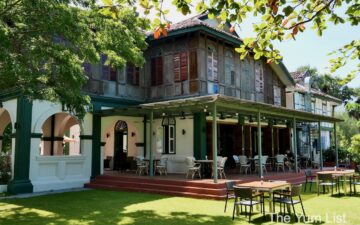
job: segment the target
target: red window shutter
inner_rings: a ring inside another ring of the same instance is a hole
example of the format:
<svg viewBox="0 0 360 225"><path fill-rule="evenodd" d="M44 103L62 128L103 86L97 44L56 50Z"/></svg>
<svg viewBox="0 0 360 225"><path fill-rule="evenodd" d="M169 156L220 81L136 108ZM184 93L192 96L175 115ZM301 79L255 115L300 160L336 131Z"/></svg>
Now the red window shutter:
<svg viewBox="0 0 360 225"><path fill-rule="evenodd" d="M176 54L174 54L173 63L173 68L174 70L173 69L174 75L174 81L180 81L180 54L178 53Z"/></svg>
<svg viewBox="0 0 360 225"><path fill-rule="evenodd" d="M189 61L190 65L190 78L191 80L196 79L198 78L197 69L197 52L195 51L191 51L190 54L189 59L190 57Z"/></svg>
<svg viewBox="0 0 360 225"><path fill-rule="evenodd" d="M156 60L156 67L155 65L156 71L156 85L160 85L163 84L163 64L162 57L157 57Z"/></svg>
<svg viewBox="0 0 360 225"><path fill-rule="evenodd" d="M188 61L187 52L183 52L181 53L180 54L180 67L181 65L180 71L181 81L183 81L187 80L188 76Z"/></svg>
<svg viewBox="0 0 360 225"><path fill-rule="evenodd" d="M154 86L158 83L155 82L157 81L156 76L157 78L156 63L156 58L152 58L151 61L151 85Z"/></svg>

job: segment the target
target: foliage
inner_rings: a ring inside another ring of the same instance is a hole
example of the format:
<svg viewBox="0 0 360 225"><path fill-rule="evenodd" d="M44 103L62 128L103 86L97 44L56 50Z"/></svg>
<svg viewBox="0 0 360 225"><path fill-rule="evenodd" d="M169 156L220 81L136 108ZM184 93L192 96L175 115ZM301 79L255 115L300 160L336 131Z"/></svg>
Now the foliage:
<svg viewBox="0 0 360 225"><path fill-rule="evenodd" d="M12 131L12 125L10 122L5 128L3 132L2 144L2 148L0 152L3 153L7 154L6 153L10 152L11 148L11 144L12 140L11 141Z"/></svg>
<svg viewBox="0 0 360 225"><path fill-rule="evenodd" d="M357 162L358 163L360 163L360 134L358 134L354 135L351 139L351 145L349 149L350 152L353 158L353 160Z"/></svg>
<svg viewBox="0 0 360 225"><path fill-rule="evenodd" d="M148 27L146 20L140 19L130 1L119 1L120 6L113 6L111 1L105 1L101 7L92 0L5 0L0 2L0 90L9 91L14 88L32 99L36 98L59 102L66 105L68 109L81 118L85 113L85 107L90 103L90 98L81 92L81 87L88 80L83 71L82 63L87 62L97 62L101 53L107 55L106 64L121 68L128 61L140 66L144 63L142 52L146 47L143 29Z"/></svg>
<svg viewBox="0 0 360 225"><path fill-rule="evenodd" d="M339 147L345 149L349 149L351 144L351 138L355 135L359 133L359 131L356 125L357 120L349 116L346 112L344 112L337 116L343 119L344 121L340 123L338 123L337 138L339 143Z"/></svg>
<svg viewBox="0 0 360 225"><path fill-rule="evenodd" d="M256 36L244 38L244 44L236 49L241 55L241 58L245 58L248 53L254 54L254 58L266 57L269 62L278 62L282 58L278 50L274 49L273 42L278 41L282 42L291 39L296 39L300 33L306 30L311 29L321 36L329 23L336 25L340 24L347 23L353 26L358 26L360 21L360 13L359 0L304 0L300 1L284 0L217 0L207 1L199 0L195 1L185 0L172 0L173 4L184 14L190 13L192 5L199 12L208 11L210 19L215 17L220 20L222 25L229 22L236 26L240 24L250 16L258 18L260 22L252 24ZM335 72L336 70L350 61L360 59L360 40L355 39L341 48L332 52L335 58L330 61L331 65L331 72ZM141 6L145 8L148 14L152 8L156 10L158 16L156 26L163 26L168 22L165 17L166 13L162 6L163 0L141 0ZM357 67L349 76L353 77L355 73L360 71L360 62ZM345 13L341 12L345 7ZM233 26L231 30L235 30Z"/></svg>
<svg viewBox="0 0 360 225"><path fill-rule="evenodd" d="M0 184L7 184L11 177L11 159L9 155L0 155Z"/></svg>
<svg viewBox="0 0 360 225"><path fill-rule="evenodd" d="M331 147L323 152L324 161L327 162L335 162L336 160L336 155L335 146ZM338 147L338 160L340 161L342 160L343 162L346 158L349 152L345 149L340 147Z"/></svg>

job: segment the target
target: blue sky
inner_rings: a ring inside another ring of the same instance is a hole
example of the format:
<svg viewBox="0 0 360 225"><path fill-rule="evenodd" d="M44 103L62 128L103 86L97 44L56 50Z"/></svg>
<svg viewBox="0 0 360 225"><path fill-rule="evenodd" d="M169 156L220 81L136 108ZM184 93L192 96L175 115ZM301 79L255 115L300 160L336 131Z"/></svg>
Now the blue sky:
<svg viewBox="0 0 360 225"><path fill-rule="evenodd" d="M356 27L353 27L348 24L335 26L329 23L328 28L320 38L313 30L307 28L304 33L300 33L295 40L290 40L279 43L275 43L275 45L280 51L283 57L283 61L289 71L295 71L299 66L308 65L315 67L321 72L328 72L328 68L329 64L328 61L332 56L327 55L332 51L355 39L355 40L360 38L360 26ZM196 14L194 11L192 15L184 16L180 13L171 5L171 1L165 1L165 8L171 9L168 18L174 23L185 19ZM253 35L252 30L252 23L255 21L254 18L250 18L241 25L241 30L238 31L240 37L243 38ZM354 62L337 71L334 75L344 76L352 70L356 68L356 63ZM349 85L353 87L360 87L360 75L358 75Z"/></svg>

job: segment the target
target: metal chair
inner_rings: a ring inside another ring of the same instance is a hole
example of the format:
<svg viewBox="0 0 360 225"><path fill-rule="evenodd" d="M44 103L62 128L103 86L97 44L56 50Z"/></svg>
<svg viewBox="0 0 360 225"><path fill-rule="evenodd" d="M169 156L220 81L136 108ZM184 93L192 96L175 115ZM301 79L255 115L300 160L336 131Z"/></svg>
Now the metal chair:
<svg viewBox="0 0 360 225"><path fill-rule="evenodd" d="M360 185L360 176L352 176L350 179L350 195L352 195L353 190L355 195L356 195L356 185ZM352 187L353 185L353 189Z"/></svg>
<svg viewBox="0 0 360 225"><path fill-rule="evenodd" d="M318 174L318 178L319 182L317 189L318 194L319 196L319 190L322 185L323 189L323 193L325 194L325 187L331 187L331 195L333 195L333 190L334 186L337 187L337 183L332 174Z"/></svg>
<svg viewBox="0 0 360 225"><path fill-rule="evenodd" d="M164 173L166 176L167 174L167 162L168 158L161 158L159 162L156 166L155 168L155 172L158 172L160 176Z"/></svg>
<svg viewBox="0 0 360 225"><path fill-rule="evenodd" d="M234 185L236 184L235 181L227 181L225 182L226 192L225 205L224 212L226 212L228 199L235 199L234 190Z"/></svg>
<svg viewBox="0 0 360 225"><path fill-rule="evenodd" d="M285 155L279 154L277 155L276 156L276 171L277 171L281 168L284 173L285 171Z"/></svg>
<svg viewBox="0 0 360 225"><path fill-rule="evenodd" d="M273 199L273 207L275 210L275 203L280 203L280 214L282 211L282 204L284 207L284 214L285 212L285 205L290 205L292 206L294 215L296 215L296 213L294 205L297 204L301 204L302 209L304 218L306 216L304 208L301 197L301 189L302 185L301 184L299 185L292 185L290 190L286 190L278 192L274 192ZM298 200L294 199L294 197L298 197Z"/></svg>
<svg viewBox="0 0 360 225"><path fill-rule="evenodd" d="M195 163L195 158L193 157L186 157L187 170L186 177L187 179L189 174L191 174L193 180L195 176L197 173L201 180L201 174L200 170L201 168L201 164L199 163Z"/></svg>
<svg viewBox="0 0 360 225"><path fill-rule="evenodd" d="M304 171L306 178L304 187L304 191L306 192L307 184L310 183L310 192L312 188L312 183L315 183L316 181L315 179L316 177L317 176L312 174L312 170L310 169L308 169Z"/></svg>
<svg viewBox="0 0 360 225"><path fill-rule="evenodd" d="M236 165L236 168L239 164L240 166L240 161L238 156L236 155L234 155L232 156Z"/></svg>
<svg viewBox="0 0 360 225"><path fill-rule="evenodd" d="M264 197L263 193L258 192L254 192L251 188L238 187L234 187L234 191L235 199L233 209L233 215L232 219L234 220L235 214L235 207L239 205L242 213L242 206L245 206L245 213L247 213L247 207L250 207L249 216L249 222L251 221L251 217L253 209L253 206L259 204L261 205L261 211L263 214L263 216L265 216L265 212ZM258 201L254 200L254 199L259 197L261 199Z"/></svg>
<svg viewBox="0 0 360 225"><path fill-rule="evenodd" d="M240 168L240 173L242 173L243 169L246 174L247 174L249 167L250 169L250 164L248 162L247 156L243 155L241 155L237 158L239 158Z"/></svg>
<svg viewBox="0 0 360 225"><path fill-rule="evenodd" d="M136 174L138 174L140 177L142 173L144 174L148 174L148 166L147 162L145 162L143 157L137 157L136 159L136 163L137 167Z"/></svg>
<svg viewBox="0 0 360 225"><path fill-rule="evenodd" d="M223 179L223 176L226 180L225 168L225 164L227 160L227 157L222 157L221 160L218 165L217 170L218 173L220 177L220 179Z"/></svg>

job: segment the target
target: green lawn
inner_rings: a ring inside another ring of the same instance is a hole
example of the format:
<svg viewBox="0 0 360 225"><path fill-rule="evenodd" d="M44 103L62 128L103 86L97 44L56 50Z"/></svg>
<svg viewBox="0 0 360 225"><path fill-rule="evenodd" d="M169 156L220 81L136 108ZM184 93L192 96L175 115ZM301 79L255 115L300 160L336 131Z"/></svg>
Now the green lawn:
<svg viewBox="0 0 360 225"><path fill-rule="evenodd" d="M232 208L232 202L230 202L227 213L223 213L224 201L202 200L187 198L163 196L159 195L136 193L93 190L89 191L70 192L22 199L7 199L0 200L0 225L12 224L32 224L36 225L49 224L99 224L103 225L116 224L177 224L181 225L188 224L247 224L247 219L240 214L233 222L231 218ZM324 220L327 219L327 224L344 224L343 217L339 217L337 223L333 218L334 215L345 216L346 224L360 224L360 217L359 213L360 205L360 196L351 196L332 197L328 195L304 194L304 202L306 213L316 219L323 218L322 224L325 224ZM276 224L271 222L269 217L264 221L257 212L253 217L253 223L260 224ZM300 208L296 207L297 211L300 212ZM307 224L312 224L309 220Z"/></svg>

